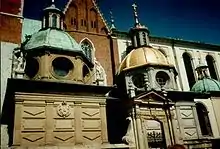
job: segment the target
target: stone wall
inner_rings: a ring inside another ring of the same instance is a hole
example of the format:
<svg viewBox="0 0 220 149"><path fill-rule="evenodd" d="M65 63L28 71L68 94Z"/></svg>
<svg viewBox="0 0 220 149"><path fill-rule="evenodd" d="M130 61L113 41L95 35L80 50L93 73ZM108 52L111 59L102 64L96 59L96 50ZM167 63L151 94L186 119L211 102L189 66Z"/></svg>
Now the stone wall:
<svg viewBox="0 0 220 149"><path fill-rule="evenodd" d="M105 97L94 97L90 95L86 96L60 95L56 94L22 93L16 93L15 98L15 111L13 145L14 147L18 146L36 146L55 145L60 146L64 145L68 147L68 146L81 145L91 145L100 146L104 143L108 143L107 131L105 105Z"/></svg>

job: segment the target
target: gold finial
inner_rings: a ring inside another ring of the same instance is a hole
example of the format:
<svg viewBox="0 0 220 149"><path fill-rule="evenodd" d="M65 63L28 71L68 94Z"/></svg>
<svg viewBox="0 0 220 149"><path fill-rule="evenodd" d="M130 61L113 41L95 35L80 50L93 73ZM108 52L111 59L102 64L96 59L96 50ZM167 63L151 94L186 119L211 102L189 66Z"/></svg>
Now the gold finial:
<svg viewBox="0 0 220 149"><path fill-rule="evenodd" d="M135 25L136 27L140 25L137 12L137 4L135 3L132 5L134 13Z"/></svg>

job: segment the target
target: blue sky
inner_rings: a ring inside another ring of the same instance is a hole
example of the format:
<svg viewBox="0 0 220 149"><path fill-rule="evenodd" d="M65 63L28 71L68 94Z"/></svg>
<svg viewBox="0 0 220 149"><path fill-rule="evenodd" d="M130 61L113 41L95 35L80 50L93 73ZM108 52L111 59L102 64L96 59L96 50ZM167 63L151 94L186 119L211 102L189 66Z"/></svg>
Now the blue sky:
<svg viewBox="0 0 220 149"><path fill-rule="evenodd" d="M136 0L138 7L138 11L139 17L141 24L146 25L149 29L152 35L157 36L179 38L186 40L190 40L199 41L207 43L220 44L220 0L160 0ZM99 4L102 12L106 20L109 20L109 11L111 8L115 19L115 24L118 30L127 31L132 27L134 22L133 17L132 6L133 0L99 0ZM39 18L39 14L42 10L42 8L46 7L48 3L44 2L47 0L25 0L24 16L25 15L31 18ZM62 9L68 0L55 0L58 7ZM35 7L26 7L31 5Z"/></svg>

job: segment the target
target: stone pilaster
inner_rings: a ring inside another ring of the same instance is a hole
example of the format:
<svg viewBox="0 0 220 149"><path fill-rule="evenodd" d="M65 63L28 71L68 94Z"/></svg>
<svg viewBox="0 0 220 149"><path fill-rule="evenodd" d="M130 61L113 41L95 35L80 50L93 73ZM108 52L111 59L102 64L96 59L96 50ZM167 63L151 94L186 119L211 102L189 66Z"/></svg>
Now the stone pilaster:
<svg viewBox="0 0 220 149"><path fill-rule="evenodd" d="M134 132L135 140L136 148L139 149L138 139L137 130L136 122L135 113L135 108L133 108L132 111L132 116L133 122L132 120L133 124Z"/></svg>
<svg viewBox="0 0 220 149"><path fill-rule="evenodd" d="M82 113L81 108L81 102L75 102L75 114L74 112L75 116L75 143L78 144L82 144L83 142L82 130L82 126L81 111Z"/></svg>
<svg viewBox="0 0 220 149"><path fill-rule="evenodd" d="M179 127L180 134L179 135L179 141L182 142L183 142L184 136L184 128L182 127L183 125L181 118L180 107L181 106L176 106L177 120Z"/></svg>
<svg viewBox="0 0 220 149"><path fill-rule="evenodd" d="M14 123L14 131L13 146L19 146L21 143L21 129L22 119L22 115L23 101L19 100L14 101L16 102L15 106L15 110Z"/></svg>
<svg viewBox="0 0 220 149"><path fill-rule="evenodd" d="M53 142L53 131L54 127L53 129L54 124L53 117L53 101L46 101L46 143L47 145L51 145Z"/></svg>
<svg viewBox="0 0 220 149"><path fill-rule="evenodd" d="M136 105L135 109L136 107L136 121L137 131L138 139L139 149L148 149L147 145L145 148L145 146L143 137L142 124L141 123L140 110L138 105Z"/></svg>
<svg viewBox="0 0 220 149"><path fill-rule="evenodd" d="M201 139L202 137L202 135L199 122L197 113L195 104L194 106L192 106L193 113L196 127L197 131L198 138Z"/></svg>
<svg viewBox="0 0 220 149"><path fill-rule="evenodd" d="M170 129L172 128L169 128L169 125L167 119L163 119L162 121L163 125L163 128L165 133L163 134L165 134L166 142L167 145L171 145L172 144L171 141L172 138L170 133L171 133Z"/></svg>
<svg viewBox="0 0 220 149"><path fill-rule="evenodd" d="M100 103L100 107L101 121L101 133L102 143L108 143L108 140L107 127L106 112L106 103Z"/></svg>

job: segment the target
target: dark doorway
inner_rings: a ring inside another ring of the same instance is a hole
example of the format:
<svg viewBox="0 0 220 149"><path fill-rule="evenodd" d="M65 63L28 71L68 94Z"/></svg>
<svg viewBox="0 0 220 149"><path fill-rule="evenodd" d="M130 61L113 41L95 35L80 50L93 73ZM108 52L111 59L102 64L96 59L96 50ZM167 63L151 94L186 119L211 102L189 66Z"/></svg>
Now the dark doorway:
<svg viewBox="0 0 220 149"><path fill-rule="evenodd" d="M145 123L145 127L146 125L145 129L147 133L146 132L148 143L148 145L150 149L166 149L166 142L164 133L163 124L161 121L155 120L146 120Z"/></svg>

